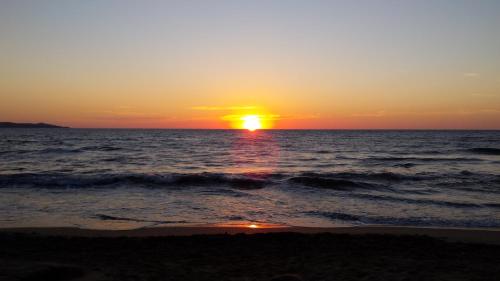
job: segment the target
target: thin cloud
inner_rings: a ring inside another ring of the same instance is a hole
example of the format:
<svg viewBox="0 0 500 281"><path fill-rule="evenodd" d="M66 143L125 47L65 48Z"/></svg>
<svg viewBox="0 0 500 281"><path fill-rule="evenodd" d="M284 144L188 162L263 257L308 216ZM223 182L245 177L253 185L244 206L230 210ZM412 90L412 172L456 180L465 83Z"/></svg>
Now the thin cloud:
<svg viewBox="0 0 500 281"><path fill-rule="evenodd" d="M299 114L297 115L287 115L281 116L280 115L279 120L301 120L316 119L321 118L319 117L321 116L312 114L310 115L303 115Z"/></svg>
<svg viewBox="0 0 500 281"><path fill-rule="evenodd" d="M466 72L468 73L463 73L464 78L465 77L472 78L479 77L480 75L479 73L473 72Z"/></svg>
<svg viewBox="0 0 500 281"><path fill-rule="evenodd" d="M496 97L499 95L494 94L478 93L472 93L471 96L480 97Z"/></svg>
<svg viewBox="0 0 500 281"><path fill-rule="evenodd" d="M356 113L350 115L353 117L381 117L386 116L386 112L383 110L372 113Z"/></svg>
<svg viewBox="0 0 500 281"><path fill-rule="evenodd" d="M281 120L280 117L280 115L272 114L258 114L258 115L261 120L270 121ZM230 121L236 120L240 120L243 116L244 115L233 114L229 114L231 115L226 115L221 117L221 120Z"/></svg>
<svg viewBox="0 0 500 281"><path fill-rule="evenodd" d="M260 119L269 121L290 120L301 120L316 119L321 118L317 115L289 115L269 114L256 114L258 115ZM230 121L233 120L237 120L241 119L243 115L233 114L229 114L231 115L226 115L221 117L222 120Z"/></svg>
<svg viewBox="0 0 500 281"><path fill-rule="evenodd" d="M486 108L482 109L470 110L461 109L446 111L435 111L413 112L395 112L390 115L394 115L403 116L405 115L424 116L429 116L450 115L467 115L488 114L496 114L500 113L500 109L490 108Z"/></svg>
<svg viewBox="0 0 500 281"><path fill-rule="evenodd" d="M482 109L478 110L479 113L494 114L500 113L500 109Z"/></svg>
<svg viewBox="0 0 500 281"><path fill-rule="evenodd" d="M197 106L189 108L193 110L206 111L223 111L242 110L252 110L257 108L254 106L230 106L226 107L216 106Z"/></svg>
<svg viewBox="0 0 500 281"><path fill-rule="evenodd" d="M169 119L162 114L147 112L141 112L133 110L133 107L125 106L119 106L114 110L109 110L97 112L95 119L106 120L160 120Z"/></svg>

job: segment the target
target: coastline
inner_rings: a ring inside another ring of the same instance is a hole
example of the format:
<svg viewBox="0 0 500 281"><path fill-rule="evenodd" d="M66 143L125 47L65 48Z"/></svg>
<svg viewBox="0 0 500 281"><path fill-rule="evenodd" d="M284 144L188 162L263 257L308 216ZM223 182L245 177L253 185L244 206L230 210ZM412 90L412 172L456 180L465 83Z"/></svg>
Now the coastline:
<svg viewBox="0 0 500 281"><path fill-rule="evenodd" d="M181 226L159 227L143 228L123 230L87 229L72 227L31 227L9 228L0 228L0 233L21 234L31 234L45 236L82 237L156 237L179 236L208 235L216 235L227 234L231 235L244 234L283 233L316 234L324 233L335 234L360 235L368 235L372 234L379 235L402 236L426 236L441 239L450 242L457 242L491 244L500 245L500 229L477 229L455 228L416 227L394 226L376 226L326 227L274 226L270 226L254 228L242 226L199 225L201 226Z"/></svg>

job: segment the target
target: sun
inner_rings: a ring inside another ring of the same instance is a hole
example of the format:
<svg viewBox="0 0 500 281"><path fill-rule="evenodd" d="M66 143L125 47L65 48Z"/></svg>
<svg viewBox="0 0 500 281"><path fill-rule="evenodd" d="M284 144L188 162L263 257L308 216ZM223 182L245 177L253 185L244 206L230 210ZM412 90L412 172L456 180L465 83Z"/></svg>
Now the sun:
<svg viewBox="0 0 500 281"><path fill-rule="evenodd" d="M243 123L243 128L248 130L250 131L254 131L262 128L262 124L259 116L257 115L246 115L242 117Z"/></svg>

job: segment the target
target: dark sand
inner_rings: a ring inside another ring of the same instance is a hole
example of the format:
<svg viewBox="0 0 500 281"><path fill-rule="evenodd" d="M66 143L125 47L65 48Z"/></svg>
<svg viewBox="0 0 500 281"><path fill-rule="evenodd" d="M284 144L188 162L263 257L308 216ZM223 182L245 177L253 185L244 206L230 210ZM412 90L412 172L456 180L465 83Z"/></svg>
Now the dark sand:
<svg viewBox="0 0 500 281"><path fill-rule="evenodd" d="M378 227L340 228L259 228L255 229L236 227L173 227L118 231L85 230L73 228L0 229L0 280L318 280L500 280L500 232L484 230L437 229L423 228Z"/></svg>

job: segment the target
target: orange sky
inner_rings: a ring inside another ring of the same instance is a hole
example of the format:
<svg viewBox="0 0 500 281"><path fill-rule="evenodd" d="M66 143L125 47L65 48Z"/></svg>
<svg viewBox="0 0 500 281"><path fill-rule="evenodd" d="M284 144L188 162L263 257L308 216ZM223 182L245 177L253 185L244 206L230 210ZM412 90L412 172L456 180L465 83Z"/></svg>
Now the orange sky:
<svg viewBox="0 0 500 281"><path fill-rule="evenodd" d="M37 1L1 1L0 6L0 121L29 122L47 122L74 127L167 128L230 128L244 114L260 115L266 122L266 128L289 129L395 129L500 129L500 1L399 1L291 1L285 5L279 1L220 1L210 4L204 1L195 1L188 5L183 0L164 3L152 1L123 1L97 2Z"/></svg>

